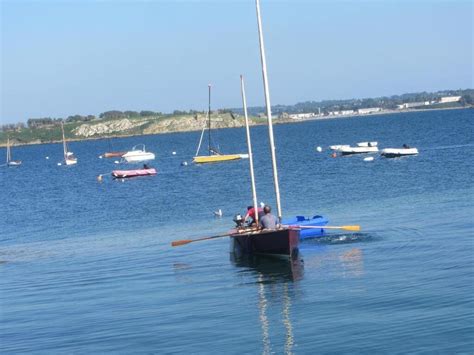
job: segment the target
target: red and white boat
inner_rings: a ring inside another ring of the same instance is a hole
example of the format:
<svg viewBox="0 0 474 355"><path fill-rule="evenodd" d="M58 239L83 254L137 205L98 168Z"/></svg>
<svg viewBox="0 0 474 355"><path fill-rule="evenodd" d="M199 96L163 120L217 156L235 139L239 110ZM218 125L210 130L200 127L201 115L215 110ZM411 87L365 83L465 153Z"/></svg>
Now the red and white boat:
<svg viewBox="0 0 474 355"><path fill-rule="evenodd" d="M156 169L154 168L141 168L143 169L125 170L116 170L112 171L112 176L115 178L130 178L134 177L143 176L156 175L157 173Z"/></svg>

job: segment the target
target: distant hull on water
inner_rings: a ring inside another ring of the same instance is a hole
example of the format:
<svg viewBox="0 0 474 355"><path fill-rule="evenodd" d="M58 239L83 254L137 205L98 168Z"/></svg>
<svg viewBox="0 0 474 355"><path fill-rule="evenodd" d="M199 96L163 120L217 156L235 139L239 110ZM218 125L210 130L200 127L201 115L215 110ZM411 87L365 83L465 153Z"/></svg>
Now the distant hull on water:
<svg viewBox="0 0 474 355"><path fill-rule="evenodd" d="M361 154L374 153L378 152L378 148L375 146L376 147L369 146L365 147L363 146L359 146L357 147L343 147L339 149L339 151L342 155L346 155Z"/></svg>
<svg viewBox="0 0 474 355"><path fill-rule="evenodd" d="M156 175L157 173L156 169L154 168L148 168L150 169L145 169L125 170L116 170L112 171L112 176L115 178L129 178L141 176L145 176Z"/></svg>
<svg viewBox="0 0 474 355"><path fill-rule="evenodd" d="M200 164L209 163L216 163L220 162L236 160L241 159L246 159L248 158L248 154L233 154L223 155L215 154L217 155L201 156L197 156L193 158L193 162L196 163Z"/></svg>
<svg viewBox="0 0 474 355"><path fill-rule="evenodd" d="M103 157L107 158L120 157L121 157L127 153L128 152L108 152L104 153Z"/></svg>
<svg viewBox="0 0 474 355"><path fill-rule="evenodd" d="M398 148L400 149L394 148L386 148L381 151L381 155L387 158L393 158L405 156L415 155L419 154L417 148Z"/></svg>
<svg viewBox="0 0 474 355"><path fill-rule="evenodd" d="M150 152L145 151L145 146L144 144L140 144L133 147L132 150L122 155L122 158L127 162L139 162L153 160L155 159L155 154Z"/></svg>
<svg viewBox="0 0 474 355"><path fill-rule="evenodd" d="M283 228L283 229L265 231L267 230L230 234L231 246L231 252L236 254L238 256L243 254L258 255L264 255L287 258L289 257L293 259L298 257L299 252L298 245L299 247L300 230Z"/></svg>

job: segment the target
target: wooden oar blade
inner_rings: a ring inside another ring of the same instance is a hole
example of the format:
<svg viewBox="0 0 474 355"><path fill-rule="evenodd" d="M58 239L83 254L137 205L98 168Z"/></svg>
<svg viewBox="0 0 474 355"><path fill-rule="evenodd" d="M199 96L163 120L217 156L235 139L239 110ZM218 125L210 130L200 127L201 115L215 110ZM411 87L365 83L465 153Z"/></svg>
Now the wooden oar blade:
<svg viewBox="0 0 474 355"><path fill-rule="evenodd" d="M360 231L361 229L362 228L358 225L349 225L347 226L342 226L342 228L340 229L351 231Z"/></svg>
<svg viewBox="0 0 474 355"><path fill-rule="evenodd" d="M187 240L182 240L174 241L170 244L174 247L184 245L190 243L194 241L195 240L185 239Z"/></svg>

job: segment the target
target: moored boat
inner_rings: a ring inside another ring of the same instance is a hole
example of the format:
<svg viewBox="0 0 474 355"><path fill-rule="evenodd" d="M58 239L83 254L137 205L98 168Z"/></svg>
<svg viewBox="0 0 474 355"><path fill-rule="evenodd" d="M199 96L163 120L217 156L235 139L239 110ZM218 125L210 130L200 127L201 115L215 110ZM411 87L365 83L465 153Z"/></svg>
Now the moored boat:
<svg viewBox="0 0 474 355"><path fill-rule="evenodd" d="M374 153L375 153L379 151L377 147L376 146L374 147L370 146L364 147L359 146L357 147L352 147L348 146L350 147L343 147L338 151L343 155L361 154Z"/></svg>
<svg viewBox="0 0 474 355"><path fill-rule="evenodd" d="M332 150L338 151L343 148L347 148L351 146L348 145L333 145L329 147Z"/></svg>
<svg viewBox="0 0 474 355"><path fill-rule="evenodd" d="M7 138L7 152L6 161L6 165L10 167L17 166L19 166L23 163L19 160L12 160L11 157L11 150L9 138Z"/></svg>
<svg viewBox="0 0 474 355"><path fill-rule="evenodd" d="M127 162L139 162L143 161L154 160L155 158L155 154L151 152L147 152L144 144L141 144L134 146L131 151L129 151L123 155L122 156L123 159Z"/></svg>
<svg viewBox="0 0 474 355"><path fill-rule="evenodd" d="M406 156L415 155L419 154L417 148L386 148L381 151L381 155L387 158L392 158Z"/></svg>
<svg viewBox="0 0 474 355"><path fill-rule="evenodd" d="M207 122L207 126L203 127L200 138L197 150L195 155L193 158L193 162L197 164L216 163L236 160L249 158L248 154L222 154L217 148L212 145L211 134L211 86L209 83L208 88L208 96L209 102ZM208 155L199 155L203 139L204 133L207 128L208 132Z"/></svg>
<svg viewBox="0 0 474 355"><path fill-rule="evenodd" d="M141 176L145 176L156 175L157 173L156 169L154 168L142 168L144 169L123 170L116 170L112 171L112 176L115 178L129 178Z"/></svg>
<svg viewBox="0 0 474 355"><path fill-rule="evenodd" d="M312 227L325 226L328 224L328 220L324 216L316 215L311 218L307 218L303 216L297 216L292 218L282 219L282 225L295 226L295 228L302 227L300 233L300 240L320 237L326 234L325 229L321 228L303 228L306 227Z"/></svg>
<svg viewBox="0 0 474 355"><path fill-rule="evenodd" d="M63 122L61 122L61 126L63 143L63 148L64 164L67 166L73 165L77 164L77 159L72 152L68 151L68 149L64 131L64 126ZM61 165L59 162L58 165Z"/></svg>
<svg viewBox="0 0 474 355"><path fill-rule="evenodd" d="M107 158L120 157L121 157L127 153L128 152L108 152L104 153L103 157Z"/></svg>

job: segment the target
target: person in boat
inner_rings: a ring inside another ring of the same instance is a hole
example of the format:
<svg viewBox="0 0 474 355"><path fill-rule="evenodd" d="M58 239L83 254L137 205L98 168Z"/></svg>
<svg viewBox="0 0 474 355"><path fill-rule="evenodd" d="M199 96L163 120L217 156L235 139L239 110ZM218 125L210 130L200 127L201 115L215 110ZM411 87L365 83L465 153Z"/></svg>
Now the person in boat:
<svg viewBox="0 0 474 355"><path fill-rule="evenodd" d="M407 144L403 144L403 148L405 149L409 149L410 148Z"/></svg>
<svg viewBox="0 0 474 355"><path fill-rule="evenodd" d="M254 225L256 221L255 214L255 210L253 206L248 206L247 208L247 212L244 218L244 222L247 223L248 226L250 226ZM257 208L258 217L259 221L264 215L263 208Z"/></svg>
<svg viewBox="0 0 474 355"><path fill-rule="evenodd" d="M259 224L262 229L277 229L278 221L276 217L272 214L271 213L271 208L269 205L265 205L263 209L264 213L264 215L260 220Z"/></svg>
<svg viewBox="0 0 474 355"><path fill-rule="evenodd" d="M144 164L143 167L143 169L150 169L149 165L148 164Z"/></svg>

